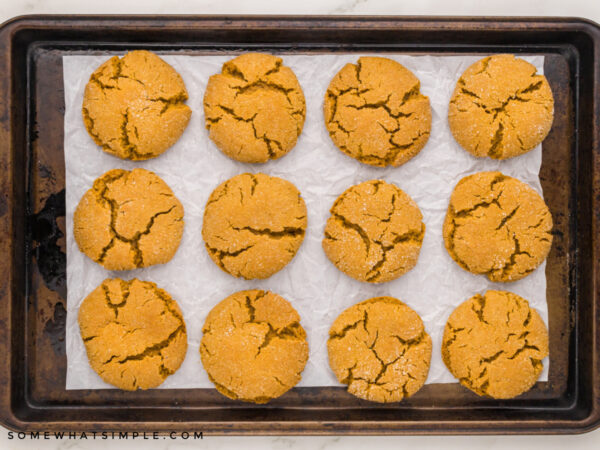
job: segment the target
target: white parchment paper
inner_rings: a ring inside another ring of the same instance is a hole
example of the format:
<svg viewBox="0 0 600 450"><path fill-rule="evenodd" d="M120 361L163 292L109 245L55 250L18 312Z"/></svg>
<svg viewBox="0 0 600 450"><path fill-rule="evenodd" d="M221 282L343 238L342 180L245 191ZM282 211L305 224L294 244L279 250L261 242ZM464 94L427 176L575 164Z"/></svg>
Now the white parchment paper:
<svg viewBox="0 0 600 450"><path fill-rule="evenodd" d="M431 136L426 146L417 156L401 167L384 169L367 166L345 155L334 146L324 126L322 108L324 94L331 79L344 64L357 61L358 54L322 55L282 55L284 63L294 70L304 91L307 105L306 124L296 147L281 159L261 165L244 164L228 159L211 142L205 129L202 102L208 76L221 71L221 65L235 55L204 56L160 55L183 76L190 97L187 103L193 111L190 123L180 140L161 157L143 162L124 161L103 152L90 138L82 122L81 109L84 88L92 72L112 55L92 56L69 55L63 57L65 100L66 223L67 227L67 314L66 343L68 363L66 389L92 389L111 388L89 366L77 323L80 302L107 277L135 278L153 281L170 293L182 309L188 332L188 353L180 369L163 383L160 388L213 388L202 366L198 352L202 326L209 310L228 295L239 290L257 288L274 291L290 301L298 311L308 336L310 356L299 386L339 385L328 365L326 343L330 325L344 309L360 301L376 296L387 295L399 298L419 313L434 343L428 383L457 382L442 363L440 352L442 335L446 320L456 306L473 295L491 289L510 290L529 300L547 324L545 264L523 280L506 284L493 283L463 270L447 255L442 238L442 226L450 195L455 185L463 176L483 170L499 170L529 184L540 193L541 145L525 155L502 162L475 158L460 148L451 135L447 122L447 107L456 82L464 70L482 56L426 56L386 55L412 70L420 80L422 92L430 98L433 117ZM168 264L127 272L109 272L79 252L72 233L73 213L81 197L97 177L112 168L132 169L142 167L155 172L168 183L185 208L185 229L181 244L174 258ZM301 192L308 208L308 229L300 250L289 265L267 280L249 281L234 278L221 271L209 258L201 237L202 215L208 196L219 183L242 172L262 172L291 180ZM418 263L414 269L397 280L379 285L358 282L344 275L329 262L321 247L324 226L334 199L350 186L376 177L395 183L415 200L421 209L427 227ZM543 72L543 56L523 57ZM540 379L547 380L548 359Z"/></svg>

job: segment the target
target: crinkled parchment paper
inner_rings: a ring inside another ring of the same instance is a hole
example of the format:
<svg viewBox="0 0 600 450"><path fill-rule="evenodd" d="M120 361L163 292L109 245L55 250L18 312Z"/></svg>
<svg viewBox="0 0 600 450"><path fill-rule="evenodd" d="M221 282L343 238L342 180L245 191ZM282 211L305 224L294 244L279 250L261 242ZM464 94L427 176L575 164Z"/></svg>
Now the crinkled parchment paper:
<svg viewBox="0 0 600 450"><path fill-rule="evenodd" d="M399 298L419 313L433 341L433 351L428 383L456 382L441 360L440 349L445 321L456 306L473 295L491 289L508 289L528 299L547 323L545 264L523 280L506 284L497 284L463 270L447 255L442 238L442 225L452 188L464 176L482 170L500 170L529 184L541 193L539 178L541 146L526 154L503 162L475 158L460 148L451 135L447 122L447 106L455 84L461 73L480 56L417 56L385 55L405 65L420 79L422 92L430 98L433 116L431 137L421 153L401 167L381 169L364 165L345 155L334 146L324 126L322 108L324 94L331 79L344 64L357 61L358 54L322 55L284 55L284 63L294 70L305 93L307 105L306 124L296 147L283 158L261 165L244 164L226 158L209 139L205 128L202 102L207 79L234 55L207 56L162 55L184 78L190 97L187 103L193 111L190 123L180 140L162 156L145 162L124 161L103 152L86 133L81 114L83 91L91 73L110 56L63 56L65 95L66 222L67 226L67 316L66 339L68 363L66 389L109 388L89 366L77 323L78 308L82 300L107 277L137 278L156 282L176 299L183 312L188 332L189 350L182 367L162 384L160 388L208 388L212 386L202 366L198 350L202 325L209 310L222 299L238 290L258 288L274 291L290 301L300 314L301 323L308 333L310 357L299 386L322 386L338 384L328 365L326 342L330 326L339 313L355 303L376 296L387 295ZM154 171L168 183L185 207L185 229L181 245L174 258L167 264L128 272L109 272L79 252L72 231L73 212L80 198L98 176L113 168L131 169L141 167ZM297 255L287 267L267 280L249 281L234 278L221 271L209 258L201 237L202 215L208 196L218 184L242 172L263 172L290 180L300 189L308 209L308 227L305 239ZM379 285L358 282L344 275L329 262L321 247L324 226L334 200L350 185L376 178L395 183L415 200L423 213L427 229L418 263L414 269L397 280ZM543 73L543 56L525 57ZM548 360L541 378L546 381Z"/></svg>

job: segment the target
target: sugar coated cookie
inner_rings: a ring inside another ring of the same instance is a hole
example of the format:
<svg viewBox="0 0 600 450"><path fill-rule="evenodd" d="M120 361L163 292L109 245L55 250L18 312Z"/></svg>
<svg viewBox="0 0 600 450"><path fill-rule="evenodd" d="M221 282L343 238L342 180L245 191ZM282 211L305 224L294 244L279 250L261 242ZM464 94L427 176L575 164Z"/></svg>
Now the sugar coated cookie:
<svg viewBox="0 0 600 450"><path fill-rule="evenodd" d="M325 125L335 145L346 154L366 164L383 167L402 165L417 154L425 145L429 137L431 126L431 111L429 99L420 93L420 81L413 73L400 64L388 58L376 57L361 57L356 64L346 64L333 78L326 92L324 104Z"/></svg>
<svg viewBox="0 0 600 450"><path fill-rule="evenodd" d="M340 382L348 385L348 392L362 399L383 403L390 402L397 402L412 395L422 387L426 380L429 370L432 346L431 338L426 332L422 321L418 314L402 302L392 297L377 297L356 304L342 312L334 322L329 332L328 349L330 366Z"/></svg>
<svg viewBox="0 0 600 450"><path fill-rule="evenodd" d="M542 361L548 354L548 331L543 321L535 309L531 308L526 300L511 292L490 290L483 295L475 295L457 307L448 319L444 332L442 346L442 355L444 363L461 384L479 395L484 395L499 399L508 399L519 395L529 390L536 382L543 369Z"/></svg>
<svg viewBox="0 0 600 450"><path fill-rule="evenodd" d="M258 53L246 53L223 64L222 72L210 77L204 97L204 106L206 125L210 137L220 150L232 159L249 163L260 163L279 158L286 154L294 147L303 128L306 110L304 95L295 75L289 67L283 65L282 59L273 55Z"/></svg>
<svg viewBox="0 0 600 450"><path fill-rule="evenodd" d="M296 187L288 181L280 178L259 173L255 174L246 173L231 178L217 187L210 196L205 209L202 233L208 253L213 261L224 271L236 277L251 279L266 279L280 270L291 261L303 241L307 223L307 213L305 203Z"/></svg>
<svg viewBox="0 0 600 450"><path fill-rule="evenodd" d="M117 279L107 279L83 300L79 309L78 320L80 331L91 367L106 382L124 390L148 389L159 386L165 379L179 368L186 354L187 346L186 326L178 305L167 292L157 287L155 283L135 279L128 281Z"/></svg>
<svg viewBox="0 0 600 450"><path fill-rule="evenodd" d="M200 353L203 365L216 389L224 395L232 399L256 403L265 403L282 395L298 383L308 358L308 346L305 332L300 323L300 317L288 301L276 294L260 290L248 290L235 293L218 303L209 313L203 327L203 335L200 346Z"/></svg>
<svg viewBox="0 0 600 450"><path fill-rule="evenodd" d="M491 281L506 282L518 280L525 277L538 267L546 259L552 244L552 216L546 204L539 194L527 184L498 172L481 172L466 177L459 181L452 193L443 229L443 235L446 248L451 257L464 269L473 273L486 275Z"/></svg>
<svg viewBox="0 0 600 450"><path fill-rule="evenodd" d="M125 170L115 169L107 172L96 180L91 188L82 197L74 213L74 238L81 251L93 260L108 270L128 270L166 263L173 257L179 245L183 232L183 207L167 184L154 173L143 169Z"/></svg>
<svg viewBox="0 0 600 450"><path fill-rule="evenodd" d="M553 94L545 77L537 73L535 66L513 55L493 55L480 60L469 67L462 75L457 83L449 105L448 114L449 125L454 138L465 150L478 157L488 156L495 159L505 159L523 154L531 150L543 141L550 131L553 122L554 106Z"/></svg>
<svg viewBox="0 0 600 450"><path fill-rule="evenodd" d="M155 54L148 51L141 50L129 52L123 57L114 56L95 70L85 88L82 110L83 118L87 131L97 144L106 152L123 159L136 160L144 160L156 157L172 146L181 136L188 124L192 111L184 102L189 98L185 85L180 75L168 64Z"/></svg>
<svg viewBox="0 0 600 450"><path fill-rule="evenodd" d="M326 224L322 246L329 259L345 274L360 281L377 283L389 281L399 277L410 270L416 265L425 231L425 225L422 221L422 215L416 203L404 192L393 184L380 180L372 180L350 187L338 197L331 209L331 215Z"/></svg>

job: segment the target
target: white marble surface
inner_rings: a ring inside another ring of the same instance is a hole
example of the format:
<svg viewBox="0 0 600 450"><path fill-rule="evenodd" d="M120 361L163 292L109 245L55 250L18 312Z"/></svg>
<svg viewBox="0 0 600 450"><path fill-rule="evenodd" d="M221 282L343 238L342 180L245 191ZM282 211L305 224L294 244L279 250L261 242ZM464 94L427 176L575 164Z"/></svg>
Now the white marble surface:
<svg viewBox="0 0 600 450"><path fill-rule="evenodd" d="M445 0L420 0L416 1L384 0L305 0L298 2L283 0L128 0L106 0L97 3L77 0L0 0L0 22L22 14L48 13L111 14L139 13L148 14L329 14L384 15L392 14L407 15L493 15L580 16L600 22L600 1L596 0ZM598 449L600 445L600 429L583 435L565 436L405 437L214 437L206 436L203 441L162 439L156 440L80 440L18 440L15 435L10 440L8 431L0 427L0 449L27 449L32 448L55 449L69 448L78 449L115 448L174 449L193 447L217 449L242 448L250 450L301 448L322 449L350 449L368 446L378 449L396 449L400 447L415 449L501 449L505 448L550 450L568 447L572 449Z"/></svg>

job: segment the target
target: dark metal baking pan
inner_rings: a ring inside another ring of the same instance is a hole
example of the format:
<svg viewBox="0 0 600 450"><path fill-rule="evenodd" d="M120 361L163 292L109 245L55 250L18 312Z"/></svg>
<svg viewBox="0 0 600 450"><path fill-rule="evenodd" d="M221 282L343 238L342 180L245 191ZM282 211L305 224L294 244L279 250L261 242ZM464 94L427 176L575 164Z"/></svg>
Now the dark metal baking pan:
<svg viewBox="0 0 600 450"><path fill-rule="evenodd" d="M0 368L0 421L10 428L20 430L71 430L202 431L206 434L293 434L574 433L594 429L600 422L600 287L598 283L600 254L600 28L590 21L568 18L259 17L28 16L11 20L0 27L0 264L0 353L5 356ZM64 250L65 219L63 135L64 93L61 56L71 54L98 54L143 48L165 53L208 54L254 50L290 53L330 52L487 55L491 53L540 54L545 56L545 72L555 96L555 119L551 133L543 144L542 187L555 221L554 244L546 267L551 349L549 379L518 398L502 401L479 397L455 383L427 385L415 395L399 404L381 405L355 399L341 387L296 388L265 406L231 401L211 389L157 390L126 392L115 390L65 390L66 363L65 346L66 260Z"/></svg>

